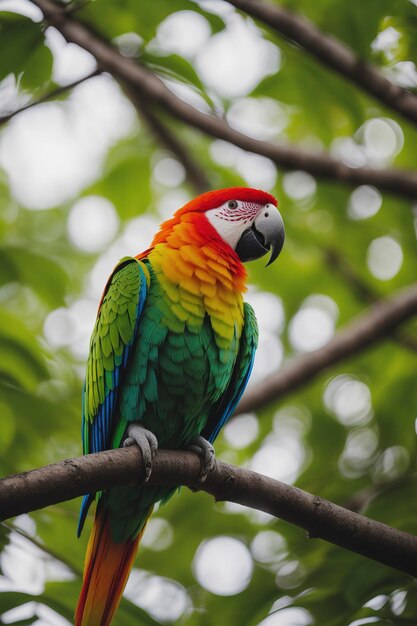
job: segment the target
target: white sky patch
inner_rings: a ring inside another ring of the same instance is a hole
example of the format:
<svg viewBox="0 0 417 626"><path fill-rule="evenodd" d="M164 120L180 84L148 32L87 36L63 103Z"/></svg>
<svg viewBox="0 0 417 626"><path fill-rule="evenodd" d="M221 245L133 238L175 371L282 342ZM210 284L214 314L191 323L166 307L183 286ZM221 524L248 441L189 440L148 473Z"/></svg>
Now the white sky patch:
<svg viewBox="0 0 417 626"><path fill-rule="evenodd" d="M392 65L386 72L391 81L395 83L404 88L413 88L417 87L417 69L415 63L411 61L402 61Z"/></svg>
<svg viewBox="0 0 417 626"><path fill-rule="evenodd" d="M1 11L8 11L16 13L28 17L35 22L41 22L43 19L43 15L41 10L31 2L28 0L1 0L0 5Z"/></svg>
<svg viewBox="0 0 417 626"><path fill-rule="evenodd" d="M195 61L197 70L203 81L206 84L221 96L228 98L238 97L249 93L264 77L276 73L280 66L280 52L278 47L262 38L260 33L250 20L244 20L239 14L232 14L228 21L227 28L210 38L207 43L196 57Z"/></svg>
<svg viewBox="0 0 417 626"><path fill-rule="evenodd" d="M76 201L70 210L67 223L67 229L70 240L75 247L84 252L91 253L95 253L104 249L114 238L119 227L119 219L113 204L107 199L101 196L92 195L83 197Z"/></svg>
<svg viewBox="0 0 417 626"><path fill-rule="evenodd" d="M47 44L53 54L54 59L53 66L53 79L57 84L62 85L70 83L86 76L93 72L98 68L94 57L88 52L79 46L73 43L67 43L62 34L56 28L48 27L45 34Z"/></svg>
<svg viewBox="0 0 417 626"><path fill-rule="evenodd" d="M371 47L374 52L382 52L389 61L393 60L397 51L402 34L396 29L391 26L378 33L378 34L372 43L371 42Z"/></svg>
<svg viewBox="0 0 417 626"><path fill-rule="evenodd" d="M197 550L193 562L193 572L200 585L214 594L222 596L229 596L237 594L247 588L250 582L253 570L253 560L247 547L240 541L232 537L220 536L202 542Z"/></svg>
<svg viewBox="0 0 417 626"><path fill-rule="evenodd" d="M50 208L69 200L99 176L107 150L118 140L132 132L136 119L133 109L114 82L107 77L101 76L90 80L75 88L66 102L45 103L23 113L11 120L0 136L0 164L7 173L13 195L24 206L30 209L41 209Z"/></svg>
<svg viewBox="0 0 417 626"><path fill-rule="evenodd" d="M384 236L373 240L368 248L367 255L367 264L370 271L374 276L380 280L389 280L396 276L402 267L404 255L400 244L394 239L388 236Z"/></svg>
<svg viewBox="0 0 417 626"><path fill-rule="evenodd" d="M232 127L241 132L257 139L264 140L270 140L276 138L284 130L288 123L289 119L288 113L284 106L272 99L267 97L259 98L252 98L248 97L236 100L230 107L227 112L227 120Z"/></svg>
<svg viewBox="0 0 417 626"><path fill-rule="evenodd" d="M177 54L189 58L193 58L198 51L205 45L210 36L211 31L209 23L204 16L194 11L184 10L173 13L160 23L157 29L157 35L155 43L159 50Z"/></svg>

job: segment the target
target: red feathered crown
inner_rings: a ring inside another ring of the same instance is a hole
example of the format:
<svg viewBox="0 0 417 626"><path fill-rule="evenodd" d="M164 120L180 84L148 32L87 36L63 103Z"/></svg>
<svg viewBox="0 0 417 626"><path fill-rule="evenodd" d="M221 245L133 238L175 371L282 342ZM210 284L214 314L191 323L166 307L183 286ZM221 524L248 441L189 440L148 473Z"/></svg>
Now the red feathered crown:
<svg viewBox="0 0 417 626"><path fill-rule="evenodd" d="M210 191L198 196L187 203L180 209L176 213L176 215L182 215L188 212L203 212L220 206L230 200L238 200L266 204L270 203L278 207L277 200L270 194L264 191L252 188L242 187L234 187Z"/></svg>

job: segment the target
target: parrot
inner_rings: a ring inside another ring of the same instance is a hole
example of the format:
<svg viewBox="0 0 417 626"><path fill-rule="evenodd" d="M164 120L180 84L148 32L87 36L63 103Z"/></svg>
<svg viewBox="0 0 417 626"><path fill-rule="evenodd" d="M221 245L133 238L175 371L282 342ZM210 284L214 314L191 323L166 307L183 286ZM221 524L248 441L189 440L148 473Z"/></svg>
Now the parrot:
<svg viewBox="0 0 417 626"><path fill-rule="evenodd" d="M258 340L257 322L252 307L242 299L248 278L243 263L270 254L267 266L277 258L284 244L285 230L275 197L264 191L246 187L234 187L206 192L189 201L160 226L149 248L135 256L122 258L115 267L104 289L90 343L82 401L82 434L84 455L137 444L142 452L146 471L145 482L136 486L122 486L83 496L78 531L80 536L90 504L96 500L95 517L86 552L82 587L75 614L75 626L109 626L119 604L147 522L156 503L165 503L178 488L147 484L157 448L195 450L202 461L201 482L215 466L213 442L236 408L250 377Z"/></svg>

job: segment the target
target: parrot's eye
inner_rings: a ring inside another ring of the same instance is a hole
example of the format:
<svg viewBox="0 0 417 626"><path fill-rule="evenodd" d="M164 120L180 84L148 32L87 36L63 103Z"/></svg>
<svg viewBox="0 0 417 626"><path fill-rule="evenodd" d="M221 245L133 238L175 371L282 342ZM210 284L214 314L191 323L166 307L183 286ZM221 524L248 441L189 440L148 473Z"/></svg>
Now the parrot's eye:
<svg viewBox="0 0 417 626"><path fill-rule="evenodd" d="M238 202L236 200L232 200L228 202L228 208L233 210L237 208L238 206Z"/></svg>

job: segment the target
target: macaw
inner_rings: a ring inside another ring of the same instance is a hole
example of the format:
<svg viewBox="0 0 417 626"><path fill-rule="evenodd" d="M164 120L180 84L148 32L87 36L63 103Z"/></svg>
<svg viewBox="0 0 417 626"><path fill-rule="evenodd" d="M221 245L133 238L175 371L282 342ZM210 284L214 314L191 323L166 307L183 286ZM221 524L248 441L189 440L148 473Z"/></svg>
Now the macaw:
<svg viewBox="0 0 417 626"><path fill-rule="evenodd" d="M157 447L197 450L202 459L202 480L214 466L213 442L233 412L247 384L253 364L258 334L254 311L243 299L247 275L243 263L271 252L268 265L278 257L284 242L284 226L274 196L260 190L238 187L207 192L188 202L160 227L149 249L133 257L124 257L116 266L105 287L91 339L83 396L83 452L90 453L136 444L141 448L148 478ZM85 496L81 508L78 535L82 529L89 506L97 499L95 519L86 554L83 583L75 615L75 626L109 626L122 595L147 521L156 502L168 500L176 490L170 487L145 484L120 487Z"/></svg>

